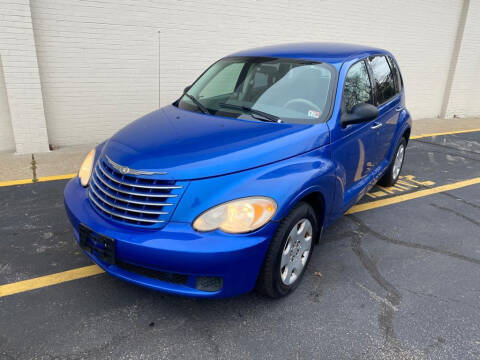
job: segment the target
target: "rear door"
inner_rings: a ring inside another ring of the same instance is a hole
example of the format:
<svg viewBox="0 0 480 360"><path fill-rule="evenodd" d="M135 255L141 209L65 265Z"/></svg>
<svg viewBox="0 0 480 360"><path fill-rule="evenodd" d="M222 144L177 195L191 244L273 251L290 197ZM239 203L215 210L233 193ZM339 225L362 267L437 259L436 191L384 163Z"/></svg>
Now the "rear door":
<svg viewBox="0 0 480 360"><path fill-rule="evenodd" d="M375 133L377 145L377 149L375 162L383 167L387 166L389 162L389 151L391 147L398 119L399 112L402 108L401 100L395 74L392 70L390 62L385 55L376 55L368 58L368 62L373 81L374 99L374 103L378 108L379 112L379 116L372 125L371 128Z"/></svg>

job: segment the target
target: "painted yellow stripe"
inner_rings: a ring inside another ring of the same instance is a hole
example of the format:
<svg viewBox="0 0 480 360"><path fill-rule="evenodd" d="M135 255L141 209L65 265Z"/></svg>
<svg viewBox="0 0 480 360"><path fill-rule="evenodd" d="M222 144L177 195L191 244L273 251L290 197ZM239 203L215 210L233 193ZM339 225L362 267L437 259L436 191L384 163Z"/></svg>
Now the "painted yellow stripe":
<svg viewBox="0 0 480 360"><path fill-rule="evenodd" d="M480 184L480 177L471 179L457 182L445 185L434 187L427 189L421 190L406 194L396 196L389 198L378 200L356 205L349 209L345 214L351 214L398 203L443 192L460 188L476 184Z"/></svg>
<svg viewBox="0 0 480 360"><path fill-rule="evenodd" d="M84 267L44 276L5 285L0 285L0 297L6 296L58 284L99 274L104 272L101 268L96 265L92 265ZM410 200L438 193L456 189L476 184L480 184L480 177L454 183L431 188L417 191L407 194L395 196L390 198L373 201L366 203L353 206L346 214L351 214Z"/></svg>
<svg viewBox="0 0 480 360"><path fill-rule="evenodd" d="M4 181L0 182L0 187L12 186L17 185L29 184L33 182L32 179L22 179L20 180Z"/></svg>
<svg viewBox="0 0 480 360"><path fill-rule="evenodd" d="M477 129L461 130L447 132L443 132L426 134L411 136L410 139L417 139L421 138L437 136L448 135L458 134L465 133L476 132L480 132L480 128Z"/></svg>
<svg viewBox="0 0 480 360"><path fill-rule="evenodd" d="M478 129L460 130L456 131L444 132L425 134L411 136L410 139L417 139L436 136L449 135L465 133L476 132L480 132L480 128ZM70 174L65 174L50 176L41 177L37 179L37 182L44 182L49 181L69 179L75 177L77 173L72 173ZM0 187L13 186L18 185L29 184L34 183L33 179L19 179L21 180L0 181Z"/></svg>
<svg viewBox="0 0 480 360"><path fill-rule="evenodd" d="M76 173L72 173L68 174L64 174L60 175L50 176L41 177L37 178L37 182L43 182L57 180L71 179L77 175ZM34 183L33 179L19 179L21 180L4 181L0 182L0 187L28 184Z"/></svg>
<svg viewBox="0 0 480 360"><path fill-rule="evenodd" d="M53 285L65 282L100 274L104 272L101 268L96 265L91 265L62 272L26 280L0 286L0 297L2 297L28 291Z"/></svg>
<svg viewBox="0 0 480 360"><path fill-rule="evenodd" d="M76 176L78 174L76 173L69 173L71 174L66 174L50 176L40 177L36 180L39 182L42 182L58 180L70 179Z"/></svg>

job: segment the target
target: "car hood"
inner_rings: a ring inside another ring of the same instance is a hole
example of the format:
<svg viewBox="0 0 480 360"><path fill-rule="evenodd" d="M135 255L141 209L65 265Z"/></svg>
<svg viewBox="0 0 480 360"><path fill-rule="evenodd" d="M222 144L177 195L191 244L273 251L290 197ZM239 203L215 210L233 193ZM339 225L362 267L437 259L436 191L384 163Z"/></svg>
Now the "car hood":
<svg viewBox="0 0 480 360"><path fill-rule="evenodd" d="M294 156L324 145L329 141L328 127L323 123L314 125L304 124L283 124L214 116L183 110L171 105L146 115L128 125L119 131L106 142L102 152L115 162L123 166L138 170L168 172L163 178L185 180L216 176L240 171L260 166Z"/></svg>

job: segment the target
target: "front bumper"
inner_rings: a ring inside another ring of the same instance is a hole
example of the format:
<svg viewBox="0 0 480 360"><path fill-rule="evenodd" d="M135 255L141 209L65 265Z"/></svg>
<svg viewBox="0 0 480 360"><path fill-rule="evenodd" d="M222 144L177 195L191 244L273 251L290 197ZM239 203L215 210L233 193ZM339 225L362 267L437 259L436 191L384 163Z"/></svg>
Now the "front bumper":
<svg viewBox="0 0 480 360"><path fill-rule="evenodd" d="M277 222L271 222L254 233L233 235L217 231L202 233L193 230L190 223L171 222L159 230L133 228L108 220L101 215L90 205L86 189L80 185L77 177L67 183L65 190L65 205L68 216L73 226L75 238L79 242L79 225L83 224L97 233L115 240L116 263L110 264L102 261L99 257L87 252L94 262L110 274L138 285L175 294L200 297L226 297L248 292L253 289L269 243L277 227ZM198 290L198 280L206 277L221 278L221 289L214 291ZM179 275L186 279L181 283L171 282L147 275L149 271ZM131 269L144 269L148 271L137 271ZM118 264L129 264L128 268Z"/></svg>

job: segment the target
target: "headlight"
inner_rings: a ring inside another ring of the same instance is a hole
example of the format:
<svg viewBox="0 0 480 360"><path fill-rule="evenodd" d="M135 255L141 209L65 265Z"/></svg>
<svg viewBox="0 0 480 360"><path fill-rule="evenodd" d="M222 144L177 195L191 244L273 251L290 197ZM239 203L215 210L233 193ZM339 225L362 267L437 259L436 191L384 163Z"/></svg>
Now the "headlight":
<svg viewBox="0 0 480 360"><path fill-rule="evenodd" d="M80 178L81 185L85 187L88 185L91 174L93 168L93 164L95 156L95 149L92 149L87 155L84 160L82 164L78 173L78 177Z"/></svg>
<svg viewBox="0 0 480 360"><path fill-rule="evenodd" d="M194 229L200 231L211 231L217 229L230 233L244 233L253 231L259 228L268 222L274 215L277 208L277 204L273 199L265 197L249 197L231 201L214 207L201 214L193 223Z"/></svg>

